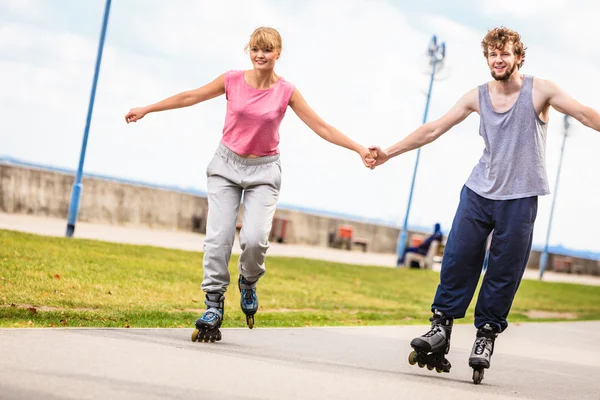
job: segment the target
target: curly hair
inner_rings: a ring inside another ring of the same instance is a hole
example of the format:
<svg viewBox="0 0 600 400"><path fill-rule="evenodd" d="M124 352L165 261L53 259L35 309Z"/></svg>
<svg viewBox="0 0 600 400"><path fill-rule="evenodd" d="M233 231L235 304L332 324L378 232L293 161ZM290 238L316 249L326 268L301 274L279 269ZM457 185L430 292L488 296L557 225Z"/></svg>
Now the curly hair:
<svg viewBox="0 0 600 400"><path fill-rule="evenodd" d="M525 45L521 41L520 34L506 27L498 27L488 31L481 43L484 56L487 60L489 49L503 49L507 43L512 42L515 56L521 56L521 62L517 65L520 69L525 61L526 49Z"/></svg>

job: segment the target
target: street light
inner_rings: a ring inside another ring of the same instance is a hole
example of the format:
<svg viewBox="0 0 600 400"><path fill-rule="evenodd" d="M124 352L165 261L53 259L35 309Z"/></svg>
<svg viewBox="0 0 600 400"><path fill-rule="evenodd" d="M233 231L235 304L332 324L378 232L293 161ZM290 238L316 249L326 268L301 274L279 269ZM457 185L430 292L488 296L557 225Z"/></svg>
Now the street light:
<svg viewBox="0 0 600 400"><path fill-rule="evenodd" d="M74 233L79 207L80 195L82 187L81 180L82 182L83 168L91 120L99 72L102 56L106 31L111 3L111 0L106 0L104 15L98 50L93 81L84 133L83 140L77 172L73 186L69 208L66 235L68 237L72 237Z"/></svg>
<svg viewBox="0 0 600 400"><path fill-rule="evenodd" d="M436 72L438 72L443 68L446 49L445 43L437 44L437 38L434 34L427 49L427 68L426 73L430 74L430 80L426 103L423 120L423 124L427 122L427 117L433 84L435 78ZM414 187L421 149L417 149L417 155L414 169L412 179L407 208L403 225L399 238L397 246L397 266L400 266L400 261L405 251L407 239L407 228Z"/></svg>
<svg viewBox="0 0 600 400"><path fill-rule="evenodd" d="M548 253L548 247L555 204L559 182L560 175L564 151L566 139L568 135L568 131L570 126L569 117L568 115L564 115L564 127L563 138L557 173L557 174L551 207L550 216L546 237L545 244L543 251L540 258L540 279L542 279L544 273L547 265Z"/></svg>

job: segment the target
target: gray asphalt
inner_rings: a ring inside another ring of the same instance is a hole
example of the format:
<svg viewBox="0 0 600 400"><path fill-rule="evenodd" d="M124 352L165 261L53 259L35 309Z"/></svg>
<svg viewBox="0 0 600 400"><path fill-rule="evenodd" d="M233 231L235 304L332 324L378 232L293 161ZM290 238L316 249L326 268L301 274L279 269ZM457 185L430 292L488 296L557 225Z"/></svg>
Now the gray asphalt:
<svg viewBox="0 0 600 400"><path fill-rule="evenodd" d="M453 368L448 375L408 365L409 341L429 328L422 326L339 328L223 329L223 341L216 343L194 343L190 341L191 329L0 329L0 399L236 399L562 399L600 399L600 322L576 323L537 323L513 325L498 338L491 368L480 385L473 385L467 361L475 332L471 325L455 325L449 357Z"/></svg>

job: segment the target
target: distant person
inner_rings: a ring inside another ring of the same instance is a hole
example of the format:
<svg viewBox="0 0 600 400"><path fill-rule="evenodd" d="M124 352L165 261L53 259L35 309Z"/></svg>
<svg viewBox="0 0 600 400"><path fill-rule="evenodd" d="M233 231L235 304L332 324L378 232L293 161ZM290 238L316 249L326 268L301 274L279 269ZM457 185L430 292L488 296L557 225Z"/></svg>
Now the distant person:
<svg viewBox="0 0 600 400"><path fill-rule="evenodd" d="M435 241L441 242L443 238L443 235L441 231L441 227L439 223L436 223L434 227L434 232L420 244L416 246L406 248L402 256L398 261L398 265L403 265L405 261L406 253L415 253L423 255L427 254L431 245Z"/></svg>
<svg viewBox="0 0 600 400"><path fill-rule="evenodd" d="M294 85L275 73L274 67L282 52L282 39L276 29L261 26L253 32L246 47L253 68L248 70L229 70L204 87L181 93L146 107L132 109L124 116L127 123L136 122L149 113L191 106L224 94L227 100L227 109L221 141L212 160L207 167L208 212L203 264L204 278L201 286L206 295L206 311L196 320L192 341L221 341L220 327L223 321L225 293L230 282L228 267L236 231L236 224L242 193L244 208L243 224L239 238L242 251L240 256L238 286L241 293L240 305L250 328L254 326L254 315L259 308L255 285L265 272L265 258L269 244L268 240L281 186L281 168L279 150L279 127L289 105L301 120L318 135L329 142L356 152L368 168L375 163L368 148L358 144L324 121L312 110ZM310 155L305 161L310 162Z"/></svg>
<svg viewBox="0 0 600 400"><path fill-rule="evenodd" d="M451 364L444 358L450 347L450 337L454 319L464 317L476 289L481 274L489 234L493 231L486 270L475 309L476 338L468 362L473 369L473 380L477 385L483 378L484 370L490 367L496 337L508 327L507 317L526 267L530 252L539 196L549 194L545 156L545 149L550 107L573 117L588 127L600 132L600 113L579 103L553 82L521 73L520 69L525 61L526 49L518 33L504 27L489 30L481 44L483 52L493 79L466 93L449 112L439 119L422 125L404 139L385 150L373 147L378 153L376 165L382 164L391 158L430 143L475 112L480 116L480 134L484 140L485 147L481 157L461 191L459 206L448 237L441 268L440 281L432 305L431 330L410 343L415 350L409 357L409 362L448 372Z"/></svg>

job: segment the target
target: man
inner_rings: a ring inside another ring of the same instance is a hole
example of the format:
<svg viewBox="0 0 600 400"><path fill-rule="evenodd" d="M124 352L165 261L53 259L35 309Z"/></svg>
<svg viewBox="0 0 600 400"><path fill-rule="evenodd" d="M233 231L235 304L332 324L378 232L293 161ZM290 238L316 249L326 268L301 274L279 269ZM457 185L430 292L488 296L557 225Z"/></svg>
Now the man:
<svg viewBox="0 0 600 400"><path fill-rule="evenodd" d="M473 380L476 384L481 382L485 368L489 368L496 336L507 328L507 316L526 267L531 248L538 196L549 194L545 162L546 133L550 107L571 116L592 129L600 132L600 113L577 102L553 82L521 74L520 69L524 63L526 49L518 33L502 26L489 31L482 42L483 53L494 79L466 93L447 114L435 121L424 124L401 141L385 150L372 146L379 154L375 166L382 164L391 158L430 143L475 112L480 115L480 133L485 143L483 154L461 191L459 204L445 249L439 283L432 306L431 330L410 343L415 350L409 357L409 362L444 372L449 372L450 364L445 358L450 346L450 337L454 318L463 318L474 294L484 261L488 235L493 231L487 270L484 276L475 311L476 338L468 363L473 369Z"/></svg>
<svg viewBox="0 0 600 400"><path fill-rule="evenodd" d="M440 243L443 239L443 235L441 231L441 226L438 222L434 226L434 230L433 234L428 237L421 243L417 246L405 248L403 255L398 259L398 265L404 265L407 253L416 253L424 256L428 253L429 249L434 241L439 241Z"/></svg>

